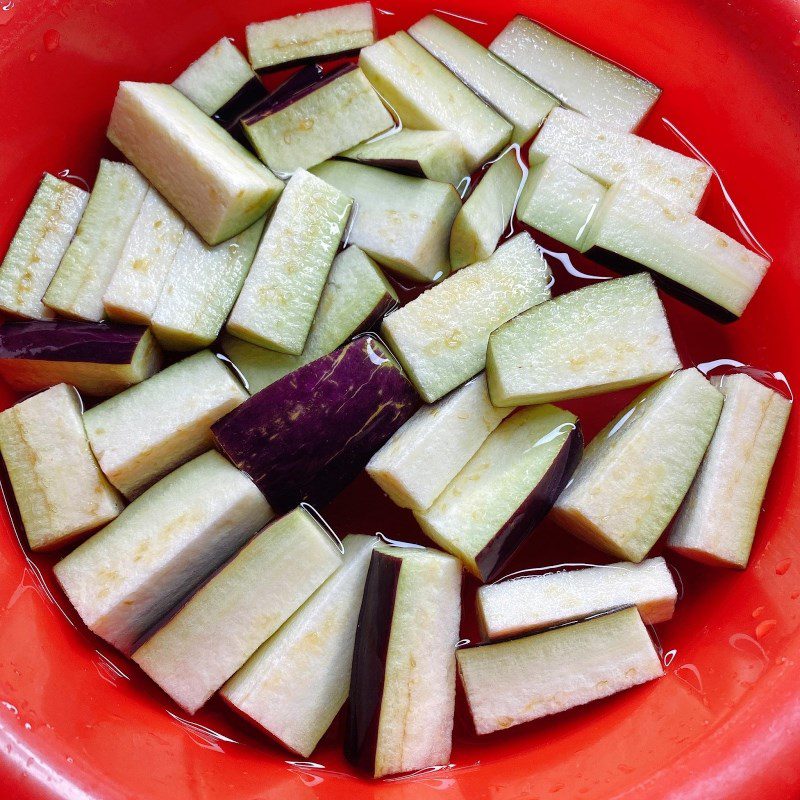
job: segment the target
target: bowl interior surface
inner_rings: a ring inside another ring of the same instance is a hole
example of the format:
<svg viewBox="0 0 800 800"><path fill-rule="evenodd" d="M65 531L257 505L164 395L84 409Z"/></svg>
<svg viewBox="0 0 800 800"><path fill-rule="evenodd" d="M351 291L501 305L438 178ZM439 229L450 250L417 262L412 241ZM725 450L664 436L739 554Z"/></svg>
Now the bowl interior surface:
<svg viewBox="0 0 800 800"><path fill-rule="evenodd" d="M126 661L84 630L50 576L51 557L27 558L6 515L0 518L0 790L2 797L31 798L172 800L186 798L253 800L323 798L581 798L800 798L800 694L797 679L800 660L800 497L797 419L793 418L771 482L749 568L743 573L709 569L670 556L685 589L673 621L658 628L667 677L605 701L478 741L459 700L452 768L376 783L352 776L340 753L341 725L336 723L309 763L297 762L238 723L217 703L190 720ZM793 3L710 0L575 0L571 2L451 0L440 9L467 17L454 22L486 44L515 13L525 13L652 80L665 91L641 132L663 145L684 149L676 129L719 171L701 215L740 239L749 229L775 262L743 319L723 327L669 296L664 300L685 365L730 358L782 374L800 387L800 351L796 348L800 257L800 231L793 203L800 194L800 26ZM8 0L0 6L0 104L4 121L0 144L0 252L9 241L44 169L93 181L100 155L114 155L103 136L119 79L169 81L223 34L243 45L245 24L333 3L295 0L159 0ZM323 512L341 534L382 532L399 540L420 536L410 515L395 508L363 476ZM603 560L598 554L545 523L508 568ZM636 390L567 404L580 414L588 439L636 394ZM382 36L408 26L434 6L421 0L376 0ZM557 293L583 284L553 261ZM0 386L0 408L15 399ZM584 271L603 269L575 258ZM738 222L725 194L736 203Z"/></svg>

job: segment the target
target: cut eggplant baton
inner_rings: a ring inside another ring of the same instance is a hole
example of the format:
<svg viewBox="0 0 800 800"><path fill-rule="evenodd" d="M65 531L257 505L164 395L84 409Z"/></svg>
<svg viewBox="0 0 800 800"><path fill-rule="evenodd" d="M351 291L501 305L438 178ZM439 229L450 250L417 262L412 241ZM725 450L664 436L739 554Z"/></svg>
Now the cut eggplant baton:
<svg viewBox="0 0 800 800"><path fill-rule="evenodd" d="M84 418L90 443L104 473L130 500L177 466L211 448L210 425L247 399L246 392L223 363L208 350L193 355L87 411Z"/></svg>
<svg viewBox="0 0 800 800"><path fill-rule="evenodd" d="M449 272L448 242L452 224L461 206L460 197L452 185L397 174L375 167L341 161L328 161L314 168L312 173L356 199L356 207L348 239L385 267L418 281L437 280Z"/></svg>
<svg viewBox="0 0 800 800"><path fill-rule="evenodd" d="M121 512L124 506L122 498L102 474L90 449L83 423L80 399L74 389L64 384L59 384L0 413L0 449L20 513L28 542L33 551L57 548L109 522Z"/></svg>
<svg viewBox="0 0 800 800"><path fill-rule="evenodd" d="M42 303L42 299L61 261L76 230L89 198L88 193L70 183L45 173L35 195L22 220L0 265L0 311L19 317L33 319L52 319L55 313Z"/></svg>
<svg viewBox="0 0 800 800"><path fill-rule="evenodd" d="M637 607L644 623L653 625L672 618L677 597L677 590L670 570L663 558L658 557L636 564L623 562L580 569L519 577L480 587L476 596L477 614L483 636L491 640L506 638L571 622L632 605Z"/></svg>
<svg viewBox="0 0 800 800"><path fill-rule="evenodd" d="M215 245L241 232L266 213L283 189L283 184L249 152L174 87L163 84L122 82L116 97L107 136L209 244Z"/></svg>
<svg viewBox="0 0 800 800"><path fill-rule="evenodd" d="M583 622L513 640L463 649L457 652L458 666L476 733L486 734L556 713L602 698L662 676L663 668L648 632L635 608L628 608Z"/></svg>
<svg viewBox="0 0 800 800"><path fill-rule="evenodd" d="M521 410L503 421L490 435L459 473L426 511L414 511L415 517L425 533L441 547L461 559L468 570L481 580L491 580L547 514L571 477L581 457L584 441L576 416L554 406L544 405Z"/></svg>
<svg viewBox="0 0 800 800"><path fill-rule="evenodd" d="M243 118L243 128L258 155L272 170L281 175L291 174L298 169L312 167L370 138L386 131L394 125L394 120L361 70L354 65L347 65L281 103L270 102L265 110Z"/></svg>
<svg viewBox="0 0 800 800"><path fill-rule="evenodd" d="M641 273L628 277L596 283L563 295L533 308L497 329L490 336L487 354L487 375L492 401L499 406L531 405L593 395L651 382L682 367L673 341L665 311L649 274Z"/></svg>
<svg viewBox="0 0 800 800"><path fill-rule="evenodd" d="M439 17L431 14L410 27L409 34L450 70L482 99L515 126L512 140L522 145L531 138L550 112L560 102L495 56L474 40Z"/></svg>
<svg viewBox="0 0 800 800"><path fill-rule="evenodd" d="M685 369L661 380L638 397L592 440L572 480L558 500L553 510L553 518L573 534L608 553L632 562L641 562L669 524L689 488L713 434L722 408L723 396L695 369Z"/></svg>
<svg viewBox="0 0 800 800"><path fill-rule="evenodd" d="M347 699L350 681L357 622L372 551L379 539L370 536L350 535L343 539L343 563L290 619L252 655L244 665L220 690L221 698L238 713L293 752L307 758L311 754Z"/></svg>
<svg viewBox="0 0 800 800"><path fill-rule="evenodd" d="M413 387L391 355L375 337L363 335L334 352L304 366L267 387L213 426L213 435L217 446L230 460L251 477L276 509L285 510L303 501L318 505L325 504L354 479L371 457L418 408L420 401Z"/></svg>
<svg viewBox="0 0 800 800"><path fill-rule="evenodd" d="M790 400L745 374L733 374L711 379L725 397L720 420L700 469L675 520L668 541L670 547L685 556L712 565L745 568L748 561L768 480L783 437L792 404Z"/></svg>
<svg viewBox="0 0 800 800"><path fill-rule="evenodd" d="M557 98L565 105L611 127L631 131L642 121L659 97L661 90L651 83L631 73L519 14L504 29L490 45L489 50Z"/></svg>
<svg viewBox="0 0 800 800"><path fill-rule="evenodd" d="M43 298L44 304L63 316L90 321L101 321L105 315L103 295L121 258L126 242L147 194L148 184L135 168L129 165L103 159L87 206L72 240Z"/></svg>
<svg viewBox="0 0 800 800"><path fill-rule="evenodd" d="M535 243L527 233L522 233L504 243L488 260L466 267L388 316L382 326L382 334L426 402L434 402L484 369L490 332L532 306L550 299L550 270Z"/></svg>
<svg viewBox="0 0 800 800"><path fill-rule="evenodd" d="M353 53L373 43L376 38L374 13L370 2L362 2L288 16L259 23L252 23L246 27L246 37L249 57L254 69L263 72L286 68L295 64L311 61L335 58Z"/></svg>
<svg viewBox="0 0 800 800"><path fill-rule="evenodd" d="M304 170L298 170L290 180L270 220L247 277L226 326L229 333L239 338L282 352L298 355L303 351L326 279L342 238L352 208L352 200L334 187Z"/></svg>
<svg viewBox="0 0 800 800"><path fill-rule="evenodd" d="M458 135L468 155L467 167L471 171L500 151L511 140L513 126L483 102L449 70L406 33L401 31L361 50L359 64L369 80L398 116L404 126L426 130L448 130Z"/></svg>
<svg viewBox="0 0 800 800"><path fill-rule="evenodd" d="M120 516L57 564L54 570L57 579L84 622L92 631L124 652L129 652L136 640L155 624L189 592L230 556L272 517L272 510L252 482L216 452L208 452L180 467L146 491L126 508Z"/></svg>
<svg viewBox="0 0 800 800"><path fill-rule="evenodd" d="M354 334L367 331L377 326L385 314L397 306L397 295L373 260L356 246L350 246L338 254L335 258L319 303L303 352L297 356L265 349L227 334L222 338L222 349L246 379L250 394L254 394L298 368L333 351Z"/></svg>
<svg viewBox="0 0 800 800"><path fill-rule="evenodd" d="M455 696L455 650L459 634L461 569L457 559L429 549L380 547L373 552L356 633L344 754L353 764L377 777L447 764L450 756Z"/></svg>
<svg viewBox="0 0 800 800"><path fill-rule="evenodd" d="M62 320L46 321L5 322L0 328L0 374L10 387L21 392L32 392L62 383L68 383L84 394L103 397L115 394L152 376L161 367L162 355L157 343L148 328L101 322L93 323Z"/></svg>
<svg viewBox="0 0 800 800"><path fill-rule="evenodd" d="M133 652L132 658L158 685L189 713L197 711L247 660L324 582L342 563L340 552L330 536L307 510L299 508L272 523L246 545L236 556L199 588Z"/></svg>
<svg viewBox="0 0 800 800"><path fill-rule="evenodd" d="M493 407L489 397L485 376L481 374L437 403L423 407L373 456L367 466L367 472L398 506L421 510L428 509L446 487L451 482L492 432L512 410Z"/></svg>

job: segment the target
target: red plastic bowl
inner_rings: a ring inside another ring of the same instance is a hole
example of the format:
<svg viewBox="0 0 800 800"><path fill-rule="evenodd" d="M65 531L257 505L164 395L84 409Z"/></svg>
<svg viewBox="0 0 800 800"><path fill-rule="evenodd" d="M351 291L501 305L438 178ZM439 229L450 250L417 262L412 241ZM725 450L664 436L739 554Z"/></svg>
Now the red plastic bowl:
<svg viewBox="0 0 800 800"><path fill-rule="evenodd" d="M27 561L6 518L0 519L0 798L183 800L304 800L312 798L484 798L498 800L643 798L791 800L800 796L800 490L795 416L774 473L749 569L744 574L703 568L674 559L687 590L673 621L658 630L669 663L665 679L577 710L478 741L459 709L453 769L394 781L372 782L351 776L340 755L340 732L332 731L313 758L322 766L287 763L285 754L240 726L217 704L190 721L126 662L76 624L50 578L45 560ZM573 0L569 3L450 0L445 8L488 24L459 23L485 42L516 12L524 12L654 80L665 90L644 132L662 144L679 145L661 118L671 121L715 165L748 224L774 258L774 265L743 320L723 328L674 300L667 305L686 364L731 357L798 378L797 319L800 270L800 228L795 204L800 196L800 24L795 2L702 0ZM168 81L221 34L241 39L245 23L326 4L278 0L0 0L0 186L0 243L8 242L43 170L92 178L105 145L104 130L119 79ZM387 503L362 479L325 512L342 533L383 531L400 539L416 533L411 518ZM545 525L520 555L515 566L598 558L596 554ZM418 0L379 0L382 34L408 25L432 7ZM625 402L630 393L575 403L590 437ZM718 186L703 211L706 218L734 235L738 231ZM558 292L572 285L556 266Z"/></svg>

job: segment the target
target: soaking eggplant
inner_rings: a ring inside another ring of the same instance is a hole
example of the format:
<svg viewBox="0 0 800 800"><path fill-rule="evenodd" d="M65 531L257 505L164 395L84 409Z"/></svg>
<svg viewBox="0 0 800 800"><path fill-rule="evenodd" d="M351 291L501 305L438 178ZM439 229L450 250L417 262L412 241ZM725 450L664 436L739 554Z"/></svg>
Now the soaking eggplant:
<svg viewBox="0 0 800 800"><path fill-rule="evenodd" d="M195 713L248 659L324 582L342 563L340 552L330 536L307 510L298 508L269 525L242 548L240 552L174 610L172 614L141 642L132 655L133 660L188 713Z"/></svg>
<svg viewBox="0 0 800 800"><path fill-rule="evenodd" d="M275 634L262 645L220 690L220 696L234 710L289 750L305 758L309 757L347 699L359 612L372 552L378 541L377 537L349 535L342 542L344 552L342 564Z"/></svg>
<svg viewBox="0 0 800 800"><path fill-rule="evenodd" d="M550 299L550 270L535 243L527 233L521 233L506 242L487 260L462 269L441 283L429 289L407 305L387 316L382 326L382 334L426 402L434 402L483 370L486 362L486 349L490 334L497 327L532 306Z"/></svg>
<svg viewBox="0 0 800 800"><path fill-rule="evenodd" d="M224 364L209 351L204 350L173 365L143 382L88 410L84 419L91 446L105 475L130 500L169 472L212 446L209 430L211 425L246 399L247 393Z"/></svg>
<svg viewBox="0 0 800 800"><path fill-rule="evenodd" d="M681 368L665 311L652 280L645 272L627 277L596 283L565 294L533 308L497 329L490 336L487 354L487 376L493 404L505 407L551 402L593 395L651 382Z"/></svg>
<svg viewBox="0 0 800 800"><path fill-rule="evenodd" d="M723 397L696 369L685 369L663 379L640 395L592 440L572 480L558 499L553 510L553 520L588 543L617 557L637 563L643 560L668 525L689 488L713 434L722 409Z"/></svg>
<svg viewBox="0 0 800 800"><path fill-rule="evenodd" d="M148 184L135 168L129 165L102 159L92 192L75 234L43 298L44 305L61 315L82 320L100 322L104 317L103 296L117 266L148 191Z"/></svg>
<svg viewBox="0 0 800 800"><path fill-rule="evenodd" d="M483 636L491 640L507 638L591 617L620 608L636 605L645 625L659 624L672 618L677 598L677 590L670 570L663 558L656 557L635 565L625 562L565 571L517 577L479 587L476 597L477 614Z"/></svg>
<svg viewBox="0 0 800 800"><path fill-rule="evenodd" d="M707 564L740 568L747 566L768 481L787 424L792 402L774 390L758 382L745 373L715 377L710 380L724 395L724 404L718 425L697 475L674 522L668 540L669 547L685 556Z"/></svg>
<svg viewBox="0 0 800 800"><path fill-rule="evenodd" d="M377 777L447 764L450 758L455 696L455 650L459 635L461 568L456 559L430 549L379 547L373 552L358 623L353 660L345 748L345 755L353 764Z"/></svg>
<svg viewBox="0 0 800 800"><path fill-rule="evenodd" d="M101 322L91 323L64 320L46 321L8 322L0 326L0 375L11 388L20 392L34 392L63 382L73 386L86 395L103 397L113 395L152 376L160 369L162 360L160 348L148 328Z"/></svg>
<svg viewBox="0 0 800 800"><path fill-rule="evenodd" d="M389 496L399 506L422 511L429 508L446 487L456 476L492 432L512 410L494 407L490 401L485 376L481 374L433 405L424 406L373 456L366 468L369 475Z"/></svg>
<svg viewBox="0 0 800 800"><path fill-rule="evenodd" d="M663 668L650 636L635 607L517 639L458 650L457 656L459 672L476 732L480 735L504 729L596 700L662 676Z"/></svg>
<svg viewBox="0 0 800 800"><path fill-rule="evenodd" d="M374 329L386 313L397 305L397 295L373 260L356 246L352 245L337 255L330 270L303 352L299 355L292 355L263 348L227 334L222 339L222 349L246 379L249 391L252 395L302 366L333 351L354 334Z"/></svg>
<svg viewBox="0 0 800 800"><path fill-rule="evenodd" d="M218 421L212 429L216 445L231 461L250 475L276 510L286 510L302 502L323 506L356 477L372 456L419 407L420 401L413 387L391 355L376 338L364 334L334 352L300 368L254 395L238 409Z"/></svg>
<svg viewBox="0 0 800 800"><path fill-rule="evenodd" d="M270 103L268 108L245 117L242 122L245 133L262 161L278 174L287 175L299 169L312 167L393 127L394 120L379 96L359 68L352 64L344 66L281 103Z"/></svg>
<svg viewBox="0 0 800 800"><path fill-rule="evenodd" d="M33 551L58 548L114 519L125 508L122 498L102 474L90 449L83 423L80 399L74 389L64 384L60 384L23 401L0 413L0 449L20 513L28 542Z"/></svg>
<svg viewBox="0 0 800 800"><path fill-rule="evenodd" d="M22 220L0 265L0 311L19 317L31 319L52 319L55 313L42 303L42 298L60 263L77 228L89 198L88 193L68 182L45 173L35 195Z"/></svg>
<svg viewBox="0 0 800 800"><path fill-rule="evenodd" d="M468 570L482 581L492 580L550 510L571 477L581 457L584 439L576 416L552 405L542 405L521 410L504 420L490 435L469 461L427 510L413 513L425 533L437 544L460 559Z"/></svg>
<svg viewBox="0 0 800 800"><path fill-rule="evenodd" d="M108 127L108 138L142 173L210 245L215 245L243 231L266 213L283 189L283 184L249 152L174 87L164 84L121 82Z"/></svg>
<svg viewBox="0 0 800 800"><path fill-rule="evenodd" d="M272 510L252 482L213 450L179 467L138 497L112 522L59 562L54 567L55 576L86 625L95 633L127 654L142 635L271 519Z"/></svg>

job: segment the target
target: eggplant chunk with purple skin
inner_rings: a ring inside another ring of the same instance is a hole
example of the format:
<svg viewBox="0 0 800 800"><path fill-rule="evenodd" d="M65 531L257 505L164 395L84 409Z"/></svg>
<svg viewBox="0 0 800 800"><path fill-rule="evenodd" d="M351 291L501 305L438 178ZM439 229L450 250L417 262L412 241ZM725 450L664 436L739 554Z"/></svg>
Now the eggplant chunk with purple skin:
<svg viewBox="0 0 800 800"><path fill-rule="evenodd" d="M316 506L329 501L355 478L372 456L419 407L420 400L412 385L390 353L376 338L364 334L330 354L308 364L266 387L213 426L212 431L218 449L254 480L275 509L284 511L304 501Z"/></svg>
<svg viewBox="0 0 800 800"><path fill-rule="evenodd" d="M579 423L575 415L554 406L544 405L523 409L504 420L490 435L466 465L427 510L413 513L425 533L441 547L461 559L468 570L483 582L492 579L547 514L572 475L581 456L583 441Z"/></svg>
<svg viewBox="0 0 800 800"><path fill-rule="evenodd" d="M0 447L30 548L36 551L57 548L113 520L125 508L122 498L102 474L90 449L82 420L80 399L73 388L62 383L31 397L0 413Z"/></svg>
<svg viewBox="0 0 800 800"><path fill-rule="evenodd" d="M188 713L195 713L248 659L342 564L340 550L323 526L304 508L297 508L269 525L252 539L221 569L202 585L150 634L144 638L132 655L133 660Z"/></svg>
<svg viewBox="0 0 800 800"><path fill-rule="evenodd" d="M208 452L176 469L137 498L118 517L58 563L54 570L57 579L84 622L93 632L127 654L139 638L272 518L272 510L252 482L216 452Z"/></svg>
<svg viewBox="0 0 800 800"><path fill-rule="evenodd" d="M504 729L597 700L662 676L663 668L648 631L634 607L525 637L462 649L457 652L458 668L476 731L480 735Z"/></svg>
<svg viewBox="0 0 800 800"><path fill-rule="evenodd" d="M455 652L459 636L461 565L453 557L425 548L381 547L375 549L372 556L357 628L352 670L345 747L345 755L352 764L378 777L447 764L450 757L455 699Z"/></svg>
<svg viewBox="0 0 800 800"><path fill-rule="evenodd" d="M162 354L156 341L148 328L101 322L83 322L63 320L45 321L6 322L0 326L0 374L9 386L19 392L37 391L63 382L72 385L83 394L100 397L113 395L149 378L161 368Z"/></svg>

